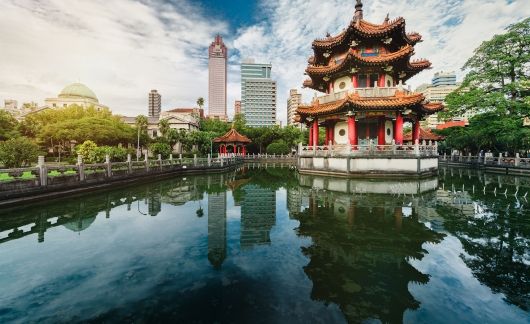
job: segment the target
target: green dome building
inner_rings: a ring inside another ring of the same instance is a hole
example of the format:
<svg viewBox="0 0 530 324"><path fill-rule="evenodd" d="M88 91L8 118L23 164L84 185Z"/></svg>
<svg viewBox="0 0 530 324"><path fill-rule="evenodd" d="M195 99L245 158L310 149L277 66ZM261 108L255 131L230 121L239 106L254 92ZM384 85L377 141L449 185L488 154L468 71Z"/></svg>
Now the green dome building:
<svg viewBox="0 0 530 324"><path fill-rule="evenodd" d="M45 106L48 108L65 108L71 105L75 104L80 106L87 107L94 106L97 110L108 109L108 107L99 103L99 101L95 93L89 88L85 85L80 83L72 83L63 88L63 90L59 94L57 98L49 98L45 99Z"/></svg>

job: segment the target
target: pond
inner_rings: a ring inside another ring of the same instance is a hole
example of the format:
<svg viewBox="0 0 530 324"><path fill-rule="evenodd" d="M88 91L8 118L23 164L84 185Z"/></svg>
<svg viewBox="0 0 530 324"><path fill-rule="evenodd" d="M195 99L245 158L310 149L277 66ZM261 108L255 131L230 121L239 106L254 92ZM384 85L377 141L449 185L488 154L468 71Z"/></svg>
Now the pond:
<svg viewBox="0 0 530 324"><path fill-rule="evenodd" d="M425 180L389 181L350 180L299 175L293 168L248 165L230 173L182 177L9 209L0 212L0 322L167 322L348 323L426 323L530 323L530 198L524 194L530 191L530 179L487 174L465 169L441 169L439 177Z"/></svg>

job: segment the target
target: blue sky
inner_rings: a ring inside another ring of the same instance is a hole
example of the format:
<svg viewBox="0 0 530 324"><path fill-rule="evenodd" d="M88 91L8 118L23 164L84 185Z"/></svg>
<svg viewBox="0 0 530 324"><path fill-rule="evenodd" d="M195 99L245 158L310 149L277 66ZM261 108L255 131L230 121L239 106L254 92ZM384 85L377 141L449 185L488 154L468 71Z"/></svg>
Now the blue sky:
<svg viewBox="0 0 530 324"><path fill-rule="evenodd" d="M79 81L83 82L96 93L101 103L107 105L116 113L132 116L147 113L147 95L150 89L157 88L162 95L162 110L194 106L197 98L201 96L208 100L207 75L207 47L218 32L223 36L229 49L228 112L232 115L234 101L240 97L239 63L242 58L253 57L259 62L271 62L273 66L272 74L278 83L278 119L286 121L286 100L290 88L301 89L308 58L311 54L311 41L325 36L326 32L337 34L351 21L356 0L224 0L173 0L166 2L159 0L1 0L0 5L0 106L4 99L15 99L20 102L33 101L43 105L45 98L56 96L66 84ZM414 58L428 58L433 64L433 69L421 73L408 82L413 87L430 80L434 72L455 70L462 77L460 69L476 47L483 41L502 31L509 24L530 16L530 7L527 0L364 0L364 19L374 23L381 23L388 12L391 18L402 16L407 20L407 30L422 33L424 41L416 46ZM310 101L315 92L303 89L303 101Z"/></svg>

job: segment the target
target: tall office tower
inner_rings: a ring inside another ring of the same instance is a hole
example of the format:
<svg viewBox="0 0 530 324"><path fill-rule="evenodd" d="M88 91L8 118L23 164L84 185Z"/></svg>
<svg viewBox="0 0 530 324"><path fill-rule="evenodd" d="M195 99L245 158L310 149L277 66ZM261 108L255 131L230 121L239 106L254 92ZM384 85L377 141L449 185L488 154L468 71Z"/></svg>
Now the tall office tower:
<svg viewBox="0 0 530 324"><path fill-rule="evenodd" d="M287 100L287 125L296 125L300 123L295 122L294 118L295 120L296 111L301 102L301 93L298 93L296 89L292 89L291 88L289 97Z"/></svg>
<svg viewBox="0 0 530 324"><path fill-rule="evenodd" d="M226 103L227 93L227 48L224 43L221 36L217 35L209 48L209 83L208 96L209 94L208 102L209 110L208 115L212 118L217 118L223 120L227 120L227 107Z"/></svg>
<svg viewBox="0 0 530 324"><path fill-rule="evenodd" d="M235 115L240 114L241 114L241 102L240 100L236 100L234 104L234 113Z"/></svg>
<svg viewBox="0 0 530 324"><path fill-rule="evenodd" d="M148 116L150 117L154 117L158 118L160 116L161 110L161 95L157 92L158 91L153 89L149 94L148 99Z"/></svg>
<svg viewBox="0 0 530 324"><path fill-rule="evenodd" d="M276 221L276 194L274 190L268 188L264 188L254 184L247 184L242 189L244 192L244 197L241 206L241 223L240 244L242 249L250 248L256 245L263 245L270 244L270 232Z"/></svg>
<svg viewBox="0 0 530 324"><path fill-rule="evenodd" d="M277 92L276 81L271 79L271 73L272 65L255 63L254 60L244 60L241 65L241 111L245 118L247 125L251 127L255 127L272 126L276 124L276 102Z"/></svg>
<svg viewBox="0 0 530 324"><path fill-rule="evenodd" d="M208 194L208 259L214 268L220 268L226 257L226 216L227 212L226 205L226 192L222 192L220 193L214 193Z"/></svg>
<svg viewBox="0 0 530 324"><path fill-rule="evenodd" d="M441 71L434 74L434 76L432 80L432 86L436 87L438 86L447 85L452 86L456 85L456 76L455 72L445 72Z"/></svg>
<svg viewBox="0 0 530 324"><path fill-rule="evenodd" d="M435 73L431 84L422 84L414 91L422 93L427 101L444 103L447 95L456 90L459 86L456 81L456 74L453 72L442 72L444 71ZM430 128L435 128L439 125L444 124L444 121L438 119L438 113L426 117L423 126ZM474 110L470 110L461 116L453 118L455 120L466 120L476 114Z"/></svg>

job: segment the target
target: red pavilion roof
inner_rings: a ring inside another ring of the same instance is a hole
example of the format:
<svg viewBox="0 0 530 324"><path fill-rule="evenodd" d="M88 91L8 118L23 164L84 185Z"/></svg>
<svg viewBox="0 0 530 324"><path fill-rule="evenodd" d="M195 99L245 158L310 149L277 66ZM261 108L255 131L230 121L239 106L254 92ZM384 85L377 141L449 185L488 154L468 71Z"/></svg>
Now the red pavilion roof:
<svg viewBox="0 0 530 324"><path fill-rule="evenodd" d="M419 140L428 140L439 141L444 139L444 137L440 135L435 134L428 130L421 128L420 129L420 133ZM406 133L403 136L403 140L406 141L412 141L412 133L411 131Z"/></svg>
<svg viewBox="0 0 530 324"><path fill-rule="evenodd" d="M251 141L249 138L243 135L238 132L233 128L232 129L222 136L218 137L213 140L216 143L250 143Z"/></svg>

